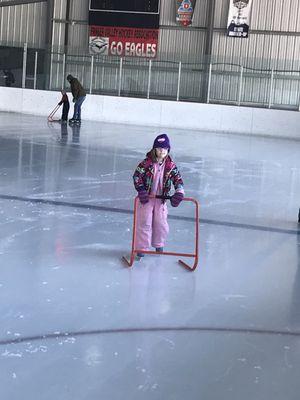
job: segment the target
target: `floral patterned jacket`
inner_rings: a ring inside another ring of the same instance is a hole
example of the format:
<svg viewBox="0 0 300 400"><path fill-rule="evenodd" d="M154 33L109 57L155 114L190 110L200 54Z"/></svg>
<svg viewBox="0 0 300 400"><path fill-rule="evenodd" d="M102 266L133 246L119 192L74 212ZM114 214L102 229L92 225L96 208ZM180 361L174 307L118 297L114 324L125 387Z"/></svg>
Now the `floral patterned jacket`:
<svg viewBox="0 0 300 400"><path fill-rule="evenodd" d="M153 181L154 173L154 155L151 150L146 156L146 157L137 167L134 173L133 178L135 189L138 191L145 190L150 193ZM165 161L164 177L163 182L163 196L170 196L171 187L172 183L176 191L178 189L183 189L183 181L179 171L176 165L169 155L168 155Z"/></svg>

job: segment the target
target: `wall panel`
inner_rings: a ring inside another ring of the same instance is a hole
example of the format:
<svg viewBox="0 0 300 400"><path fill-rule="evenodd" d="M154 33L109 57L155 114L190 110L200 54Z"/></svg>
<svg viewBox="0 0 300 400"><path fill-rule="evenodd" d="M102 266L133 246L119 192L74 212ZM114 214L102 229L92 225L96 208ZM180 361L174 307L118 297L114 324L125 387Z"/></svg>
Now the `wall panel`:
<svg viewBox="0 0 300 400"><path fill-rule="evenodd" d="M203 57L205 38L206 32L199 30L169 29L164 28L160 28L159 47L159 58L168 60L172 61L193 62L198 61L202 61Z"/></svg>
<svg viewBox="0 0 300 400"><path fill-rule="evenodd" d="M24 42L26 42L35 47L43 47L45 40L45 25L47 10L47 2L40 2L42 3L37 3L12 6L0 7L0 43L5 45L6 43L9 45L13 43L17 45L17 44L22 46Z"/></svg>

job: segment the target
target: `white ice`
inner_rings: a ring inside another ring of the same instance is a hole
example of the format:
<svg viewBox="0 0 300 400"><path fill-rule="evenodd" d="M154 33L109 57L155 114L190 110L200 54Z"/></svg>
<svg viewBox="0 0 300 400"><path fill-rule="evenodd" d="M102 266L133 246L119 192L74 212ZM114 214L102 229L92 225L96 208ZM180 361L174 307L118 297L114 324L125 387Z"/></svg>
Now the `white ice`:
<svg viewBox="0 0 300 400"><path fill-rule="evenodd" d="M300 238L297 220L300 203L300 142L263 137L168 129L161 130L170 136L173 156L184 178L186 195L198 199L200 206L200 257L198 267L193 273L183 269L172 256L147 256L129 269L120 258L130 252L132 229L133 188L132 173L137 164L151 147L158 130L150 127L83 122L80 128L47 123L43 118L16 114L0 113L0 382L0 398L12 400L92 400L96 399L241 400L298 400L300 389ZM170 210L170 234L166 251L193 251L193 208L187 203Z"/></svg>

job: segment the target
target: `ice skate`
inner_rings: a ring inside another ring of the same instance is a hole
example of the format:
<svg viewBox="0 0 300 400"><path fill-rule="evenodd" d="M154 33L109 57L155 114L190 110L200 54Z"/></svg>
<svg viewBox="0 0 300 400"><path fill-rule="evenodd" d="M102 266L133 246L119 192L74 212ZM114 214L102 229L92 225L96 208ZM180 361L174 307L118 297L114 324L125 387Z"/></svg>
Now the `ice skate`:
<svg viewBox="0 0 300 400"><path fill-rule="evenodd" d="M144 257L144 254L142 253L137 253L136 256L136 260L138 261L142 260L140 259Z"/></svg>

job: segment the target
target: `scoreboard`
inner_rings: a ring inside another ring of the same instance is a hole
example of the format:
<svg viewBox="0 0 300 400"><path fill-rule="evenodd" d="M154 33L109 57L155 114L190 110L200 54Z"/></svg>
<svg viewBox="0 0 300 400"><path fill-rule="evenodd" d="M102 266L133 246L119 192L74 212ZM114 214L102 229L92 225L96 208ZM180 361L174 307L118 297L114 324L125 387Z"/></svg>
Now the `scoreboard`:
<svg viewBox="0 0 300 400"><path fill-rule="evenodd" d="M159 13L159 0L90 0L90 10L99 11L127 12L150 13Z"/></svg>

